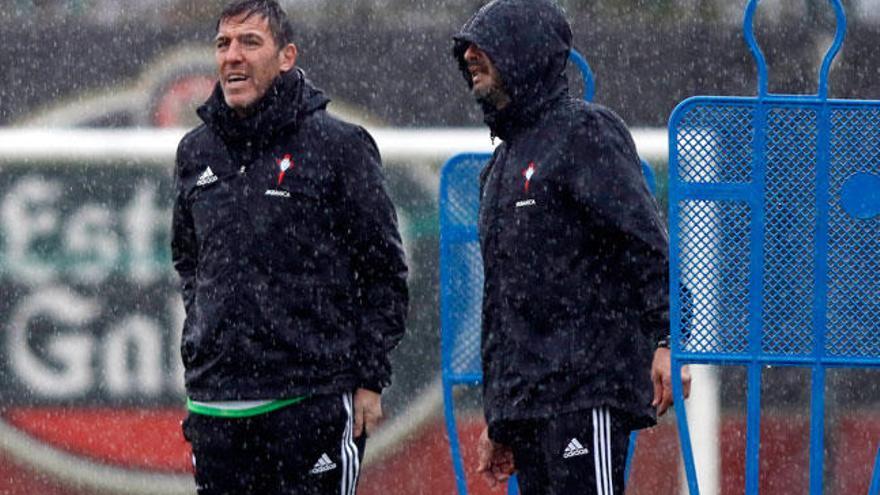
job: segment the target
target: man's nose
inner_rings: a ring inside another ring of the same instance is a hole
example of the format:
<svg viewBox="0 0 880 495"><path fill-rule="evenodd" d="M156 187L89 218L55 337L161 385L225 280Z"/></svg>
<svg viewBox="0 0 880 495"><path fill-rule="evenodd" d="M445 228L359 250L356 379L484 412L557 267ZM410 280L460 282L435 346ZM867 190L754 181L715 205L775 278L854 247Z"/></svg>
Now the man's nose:
<svg viewBox="0 0 880 495"><path fill-rule="evenodd" d="M464 54L464 60L468 62L475 61L479 58L478 48L473 44L469 45Z"/></svg>
<svg viewBox="0 0 880 495"><path fill-rule="evenodd" d="M242 51L240 44L236 40L232 40L229 45L226 51L225 56L226 61L237 61L241 60Z"/></svg>

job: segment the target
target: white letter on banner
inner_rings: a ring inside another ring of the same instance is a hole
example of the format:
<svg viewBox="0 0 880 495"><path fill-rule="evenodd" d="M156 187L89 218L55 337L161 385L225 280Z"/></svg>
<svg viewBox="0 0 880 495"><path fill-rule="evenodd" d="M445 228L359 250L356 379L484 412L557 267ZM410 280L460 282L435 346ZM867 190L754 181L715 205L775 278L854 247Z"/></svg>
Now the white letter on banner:
<svg viewBox="0 0 880 495"><path fill-rule="evenodd" d="M162 351L160 330L154 321L142 315L135 315L125 319L108 332L103 352L105 361L104 376L108 390L113 396L128 396L137 393L152 396L159 394L162 389Z"/></svg>
<svg viewBox="0 0 880 495"><path fill-rule="evenodd" d="M158 257L154 252L156 236L160 229L170 230L170 224L171 212L158 210L155 205L156 185L149 183L143 183L138 188L133 199L123 214L124 227L128 240L128 248L130 252L130 275L133 280L142 284L154 283L162 273L163 267L158 261Z"/></svg>
<svg viewBox="0 0 880 495"><path fill-rule="evenodd" d="M67 222L64 234L64 242L66 248L74 258L75 262L71 270L72 274L82 282L93 283L102 283L112 271L119 256L119 243L113 228L114 218L109 210L96 204L87 204L75 212Z"/></svg>
<svg viewBox="0 0 880 495"><path fill-rule="evenodd" d="M85 393L94 386L94 375L92 367L93 337L84 332L59 333L50 337L46 346L47 357L55 366L50 365L34 352L28 343L29 325L32 320L41 315L45 315L64 325L79 327L91 322L99 313L99 306L92 301L77 296L66 289L54 287L40 290L23 299L12 318L8 336L7 351L13 371L32 391L41 396L51 398L69 398Z"/></svg>
<svg viewBox="0 0 880 495"><path fill-rule="evenodd" d="M1 208L3 225L6 235L6 267L17 280L33 285L45 283L55 279L57 272L53 264L41 262L40 257L30 255L29 251L34 241L42 237L46 237L55 231L59 222L57 211L53 208L55 199L61 194L61 186L56 182L46 181L41 177L29 176L22 179L12 187L4 199Z"/></svg>

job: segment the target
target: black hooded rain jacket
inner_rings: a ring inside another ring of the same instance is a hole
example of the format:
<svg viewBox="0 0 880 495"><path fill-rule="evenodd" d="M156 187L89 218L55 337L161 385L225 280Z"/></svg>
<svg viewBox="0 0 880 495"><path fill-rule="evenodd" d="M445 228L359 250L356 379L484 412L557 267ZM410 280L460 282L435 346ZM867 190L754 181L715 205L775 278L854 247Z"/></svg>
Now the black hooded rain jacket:
<svg viewBox="0 0 880 495"><path fill-rule="evenodd" d="M296 69L281 75L259 103L256 113L242 120L225 104L219 84L208 102L197 111L205 123L185 136L178 147L172 247L173 262L181 278L186 314L182 342L187 393L191 399L205 401L287 398L307 394L336 393L362 387L380 392L390 381L389 353L403 336L408 301L407 272L394 209L385 191L377 147L365 130L330 117L325 110L329 100Z"/></svg>
<svg viewBox="0 0 880 495"><path fill-rule="evenodd" d="M481 174L480 239L485 271L482 344L485 413L493 439L504 421L540 418L600 406L613 406L631 415L635 427L653 425L651 363L658 338L668 334L668 238L656 204L646 185L632 138L621 119L606 108L569 97L565 72L573 35L560 7L548 0L494 0L477 12L455 37L454 54L469 84L471 80L463 55L472 42L485 52L498 70L511 103L500 111L484 102L485 121L502 142Z"/></svg>

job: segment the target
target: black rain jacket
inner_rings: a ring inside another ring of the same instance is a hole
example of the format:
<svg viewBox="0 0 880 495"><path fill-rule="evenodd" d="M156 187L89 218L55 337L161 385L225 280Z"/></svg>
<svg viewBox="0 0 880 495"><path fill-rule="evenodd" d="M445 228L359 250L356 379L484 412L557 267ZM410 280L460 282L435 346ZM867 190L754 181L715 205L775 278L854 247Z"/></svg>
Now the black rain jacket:
<svg viewBox="0 0 880 495"><path fill-rule="evenodd" d="M668 237L656 203L646 185L632 138L621 119L607 109L569 96L565 73L572 34L561 8L549 0L494 0L477 12L454 38L454 54L469 84L471 80L463 55L471 42L484 50L499 71L511 103L500 111L484 103L485 121L502 142L481 174L479 229L485 274L482 343L484 382L484 406L491 436L496 439L506 421L541 418L603 405L618 408L633 417L635 427L655 424L650 368L658 338L668 334Z"/></svg>
<svg viewBox="0 0 880 495"><path fill-rule="evenodd" d="M181 347L187 392L193 400L277 399L308 394L336 393L362 387L379 391L390 383L389 353L402 338L408 303L407 272L395 210L386 192L377 147L365 129L334 119L325 110L329 100L295 69L279 76L259 103L255 114L240 120L226 104L219 86L197 113L205 123L185 136L178 147L172 246L173 263L181 278L186 314Z"/></svg>

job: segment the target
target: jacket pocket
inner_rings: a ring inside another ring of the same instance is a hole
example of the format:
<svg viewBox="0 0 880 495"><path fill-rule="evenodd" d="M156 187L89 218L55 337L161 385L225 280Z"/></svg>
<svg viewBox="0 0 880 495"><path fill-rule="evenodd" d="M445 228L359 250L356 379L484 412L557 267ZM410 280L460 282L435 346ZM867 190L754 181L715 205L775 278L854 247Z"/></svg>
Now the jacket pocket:
<svg viewBox="0 0 880 495"><path fill-rule="evenodd" d="M230 330L226 327L240 318L226 313L223 302L216 302L206 301L203 296L197 294L193 310L187 314L184 325L184 330L181 341L181 355L186 369L197 369L225 354L228 345L227 338Z"/></svg>
<svg viewBox="0 0 880 495"><path fill-rule="evenodd" d="M355 336L355 323L349 300L346 294L336 287L295 285L289 287L285 294L276 293L265 298L262 307L273 309L263 312L271 320L253 329L253 339L272 356L285 361L291 365L320 375L331 374L348 365L353 351Z"/></svg>

